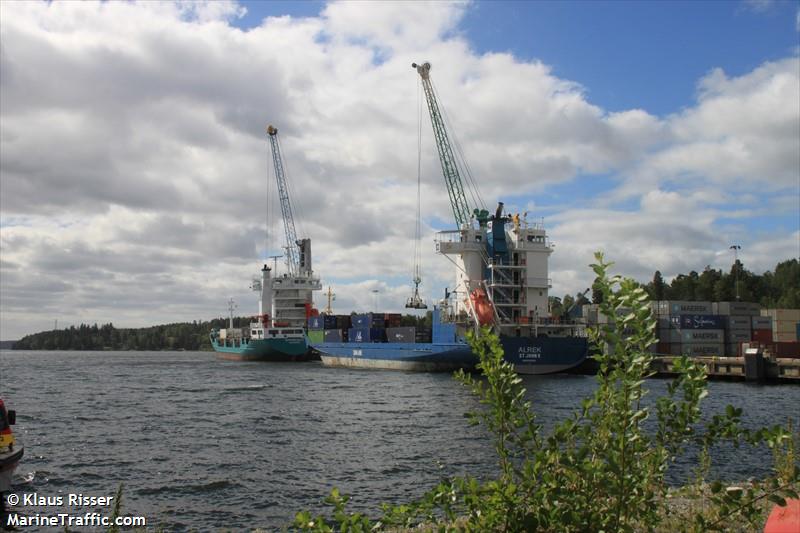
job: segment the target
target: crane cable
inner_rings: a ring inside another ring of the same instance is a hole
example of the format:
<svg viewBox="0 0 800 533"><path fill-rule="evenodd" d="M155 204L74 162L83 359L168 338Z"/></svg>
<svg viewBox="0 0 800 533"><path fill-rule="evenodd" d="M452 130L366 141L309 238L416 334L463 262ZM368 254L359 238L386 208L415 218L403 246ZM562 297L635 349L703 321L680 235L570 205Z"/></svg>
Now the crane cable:
<svg viewBox="0 0 800 533"><path fill-rule="evenodd" d="M417 164L417 199L415 229L414 266L414 281L417 285L421 280L421 271L422 267L421 262L421 172L422 150L422 118L423 110L421 94L421 82L417 86L418 117L417 131L418 135L417 144L418 159Z"/></svg>

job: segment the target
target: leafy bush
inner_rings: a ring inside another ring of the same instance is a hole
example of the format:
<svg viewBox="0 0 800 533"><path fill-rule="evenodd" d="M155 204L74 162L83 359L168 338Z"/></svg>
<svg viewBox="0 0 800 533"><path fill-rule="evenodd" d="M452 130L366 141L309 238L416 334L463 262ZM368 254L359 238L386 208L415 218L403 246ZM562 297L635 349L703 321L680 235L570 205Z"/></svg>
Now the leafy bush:
<svg viewBox="0 0 800 533"><path fill-rule="evenodd" d="M738 527L758 529L763 520L764 502L784 503L786 496L795 498L800 476L792 434L781 426L751 431L741 427L741 410L731 406L702 424L700 402L708 394L704 369L685 357L676 362L677 377L669 383L666 394L649 407L644 405L646 379L652 375L649 347L656 342L654 321L645 290L633 280L609 275L610 264L598 253L592 267L597 276L594 287L602 294L602 313L618 319L589 332L594 343L606 349L596 357L600 368L596 393L582 401L581 408L545 435L526 396L522 383L511 364L505 361L498 337L485 329L469 339L475 353L479 354L482 379L459 371L455 377L472 390L484 408L468 415L471 424L482 424L492 436L500 467L499 478L484 482L468 477L444 481L416 502L398 506L385 505L379 520L345 510L349 497L334 489L326 502L334 508L329 516L313 516L308 512L299 512L292 526L303 531L335 531L352 532L420 527L424 530L497 531L707 531ZM711 446L724 441L767 446L776 452L776 472L764 481L728 488L720 481L706 482ZM701 450L696 482L677 494L664 481L669 467L690 448ZM645 421L654 417L655 430L644 430ZM680 507L678 496L690 503Z"/></svg>

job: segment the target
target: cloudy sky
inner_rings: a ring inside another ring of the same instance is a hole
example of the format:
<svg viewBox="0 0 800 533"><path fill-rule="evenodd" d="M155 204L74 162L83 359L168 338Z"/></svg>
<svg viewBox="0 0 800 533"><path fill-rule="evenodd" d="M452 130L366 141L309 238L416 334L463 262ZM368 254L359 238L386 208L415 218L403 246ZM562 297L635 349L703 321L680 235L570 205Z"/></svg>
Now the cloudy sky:
<svg viewBox="0 0 800 533"><path fill-rule="evenodd" d="M796 2L475 2L459 3L35 2L0 2L0 340L83 322L132 327L225 316L228 298L236 299L241 314L255 313L257 300L247 287L266 257L280 252L283 232L274 197L274 177L265 126L278 126L300 234L312 237L316 273L336 292L335 311L369 310L377 298L380 309L399 312L410 291L416 213L419 107L419 80L410 63L430 60L433 80L488 209L501 199L512 212L529 211L529 219L543 220L556 247L550 263L554 294L575 293L590 285L592 252L603 249L622 273L647 282L657 268L667 277L706 267L731 268L730 244L740 244L744 266L759 273L800 254L800 16ZM433 233L454 225L427 115L422 116L423 293L437 298L454 277L447 259L434 254Z"/></svg>

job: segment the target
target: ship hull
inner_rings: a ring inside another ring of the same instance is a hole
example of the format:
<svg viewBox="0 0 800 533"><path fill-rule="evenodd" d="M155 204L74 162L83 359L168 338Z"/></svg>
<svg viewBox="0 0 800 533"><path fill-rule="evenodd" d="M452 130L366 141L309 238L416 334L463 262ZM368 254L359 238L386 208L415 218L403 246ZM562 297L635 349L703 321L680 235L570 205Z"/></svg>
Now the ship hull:
<svg viewBox="0 0 800 533"><path fill-rule="evenodd" d="M218 359L237 361L285 362L292 361L310 361L310 355L305 338L291 339L257 339L235 345L230 344L221 344L216 340L211 340Z"/></svg>
<svg viewBox="0 0 800 533"><path fill-rule="evenodd" d="M381 369L432 372L449 371L461 368L468 370L473 369L479 360L466 343L456 342L439 344L429 343L321 343L312 345L313 349L319 352L323 364L327 366L368 369ZM588 355L588 345L585 338L572 337L546 338L506 337L502 335L501 340L506 358L520 374L547 374L564 372L581 364Z"/></svg>

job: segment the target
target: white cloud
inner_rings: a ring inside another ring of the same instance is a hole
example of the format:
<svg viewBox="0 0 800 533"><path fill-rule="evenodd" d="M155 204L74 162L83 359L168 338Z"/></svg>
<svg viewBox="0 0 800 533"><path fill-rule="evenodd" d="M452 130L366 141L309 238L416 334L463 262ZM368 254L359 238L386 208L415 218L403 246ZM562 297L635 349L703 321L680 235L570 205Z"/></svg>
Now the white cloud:
<svg viewBox="0 0 800 533"><path fill-rule="evenodd" d="M791 210L786 193L797 192L798 159L797 56L768 63L738 78L714 70L700 81L697 104L671 117L657 117L640 108L610 114L588 100L582 86L555 76L549 66L500 53L475 54L459 27L469 4L436 2L333 3L312 18L271 17L246 32L230 24L245 13L235 2L91 2L5 3L0 3L0 150L0 339L12 338L62 322L98 321L130 326L224 315L227 297L238 298L242 313L256 306L247 286L265 251L266 184L273 179L265 125L278 126L300 230L313 238L316 269L324 280L336 279L337 310L371 308L372 287L379 287L381 308L399 311L410 292L417 174L418 76L409 66L415 61L432 61L434 83L489 208L511 191L521 206L535 204L532 195L557 184L583 185L584 173L608 173L621 185L588 206L569 205L549 222L558 247L552 262L556 294L585 289L592 250L603 248L629 274L649 278L656 267L667 273L702 268L732 237L742 242L754 198L763 203L762 189L774 192L762 210ZM422 198L426 223L452 220L427 116L423 108ZM432 227L424 228L425 294L438 297L453 277L449 261L433 255ZM784 249L795 228L766 240L776 261L795 253ZM279 248L284 230L273 216L271 252ZM719 225L722 216L740 219L745 229ZM613 202L628 197L636 207L622 212Z"/></svg>

